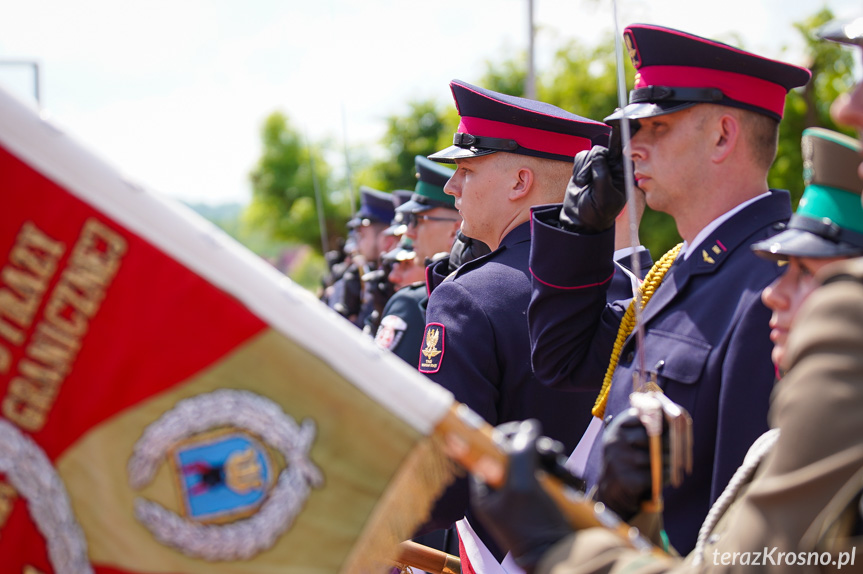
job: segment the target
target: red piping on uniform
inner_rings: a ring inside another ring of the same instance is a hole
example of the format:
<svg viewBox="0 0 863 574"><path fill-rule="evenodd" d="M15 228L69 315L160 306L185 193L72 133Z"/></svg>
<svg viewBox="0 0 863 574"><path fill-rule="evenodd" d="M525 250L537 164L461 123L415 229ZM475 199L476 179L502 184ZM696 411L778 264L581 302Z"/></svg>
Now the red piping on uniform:
<svg viewBox="0 0 863 574"><path fill-rule="evenodd" d="M635 88L650 86L717 88L721 90L726 97L739 102L759 107L782 116L787 92L783 86L763 79L739 73L698 67L653 65L640 67Z"/></svg>
<svg viewBox="0 0 863 574"><path fill-rule="evenodd" d="M532 268L529 268L530 272L533 277L538 281L544 285L554 288L564 290L570 290L581 289L599 286L604 284L610 281L614 275L614 271L607 279L600 282L578 286L565 287L551 284L542 280L533 272Z"/></svg>
<svg viewBox="0 0 863 574"><path fill-rule="evenodd" d="M521 146L532 150L566 156L574 156L580 151L591 149L591 140L587 138L510 124L476 117L462 116L457 131L480 137L489 137L515 140Z"/></svg>

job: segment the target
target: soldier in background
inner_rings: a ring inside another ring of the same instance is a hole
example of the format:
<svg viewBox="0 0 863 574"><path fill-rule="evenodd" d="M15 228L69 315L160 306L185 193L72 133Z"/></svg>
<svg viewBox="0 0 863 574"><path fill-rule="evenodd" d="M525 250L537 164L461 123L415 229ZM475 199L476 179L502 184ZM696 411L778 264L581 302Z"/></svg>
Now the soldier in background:
<svg viewBox="0 0 863 574"><path fill-rule="evenodd" d="M402 236L401 240L395 248L383 256L384 262L390 267L389 278L390 283L394 285L396 292L403 288L419 283L424 284L425 269L417 263L413 246L413 242L409 238Z"/></svg>
<svg viewBox="0 0 863 574"><path fill-rule="evenodd" d="M408 224L405 233L413 242L418 261L425 267L436 254L443 252L449 253L462 223L462 218L455 206L454 198L444 192L444 187L454 172L449 168L434 162L422 156L415 156L417 184L410 201L399 207L397 211L404 213Z"/></svg>
<svg viewBox="0 0 863 574"><path fill-rule="evenodd" d="M444 192L444 186L454 171L439 165L421 156L415 156L417 183L409 201L396 208L396 216L401 215L406 224L404 235L411 242L415 264L424 270L429 259L437 253L450 251L461 222L461 217L455 208L454 198ZM411 365L418 364L423 331L425 326L425 304L428 294L425 277L399 291L391 298L383 312L383 319L376 335L376 344L393 352Z"/></svg>
<svg viewBox="0 0 863 574"><path fill-rule="evenodd" d="M384 234L395 214L391 194L363 186L359 189L361 206L355 215L348 223L348 227L355 240L355 249L351 250L351 263L346 269L341 278L333 284L333 288L327 302L329 306L360 328L373 308L364 303L367 299L363 292L362 275L378 267L380 255L390 240Z"/></svg>
<svg viewBox="0 0 863 574"><path fill-rule="evenodd" d="M394 253L403 236L406 227L403 214L394 211L389 226L378 235L378 247L379 251L378 264L361 277L363 285L362 326L363 332L373 337L378 329L384 308L397 289L396 285L390 280L390 274L394 260L388 254ZM390 195L394 210L409 200L412 192L405 190L396 190Z"/></svg>

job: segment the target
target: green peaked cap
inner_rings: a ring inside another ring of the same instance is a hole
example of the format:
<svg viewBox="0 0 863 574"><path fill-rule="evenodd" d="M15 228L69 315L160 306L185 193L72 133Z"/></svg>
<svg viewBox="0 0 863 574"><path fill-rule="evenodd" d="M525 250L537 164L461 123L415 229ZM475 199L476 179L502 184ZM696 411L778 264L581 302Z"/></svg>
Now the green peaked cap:
<svg viewBox="0 0 863 574"><path fill-rule="evenodd" d="M455 209L455 198L451 195L447 195L444 191L444 186L453 174L453 170L430 160L423 156L416 155L415 160L416 176L418 180L413 194L410 200L398 208L398 211L413 213L419 213L437 207Z"/></svg>
<svg viewBox="0 0 863 574"><path fill-rule="evenodd" d="M857 171L861 161L861 144L855 139L842 134L821 128L809 128L804 130L801 144L802 148L805 188L797 209L784 232L755 244L751 247L757 254L774 259L786 259L790 256L820 258L850 256L863 253L863 207L860 200L863 183Z"/></svg>

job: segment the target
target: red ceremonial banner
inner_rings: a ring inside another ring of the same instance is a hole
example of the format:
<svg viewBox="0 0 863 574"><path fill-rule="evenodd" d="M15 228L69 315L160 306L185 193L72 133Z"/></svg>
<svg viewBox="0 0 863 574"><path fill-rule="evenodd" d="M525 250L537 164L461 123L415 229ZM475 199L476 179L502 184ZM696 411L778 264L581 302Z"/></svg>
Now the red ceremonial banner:
<svg viewBox="0 0 863 574"><path fill-rule="evenodd" d="M20 573L358 572L375 562L365 555L385 548L378 537L386 518L414 505L419 521L448 475L429 451L427 437L452 404L452 396L376 346L351 325L197 215L132 183L18 102L0 90L0 456L0 571Z"/></svg>

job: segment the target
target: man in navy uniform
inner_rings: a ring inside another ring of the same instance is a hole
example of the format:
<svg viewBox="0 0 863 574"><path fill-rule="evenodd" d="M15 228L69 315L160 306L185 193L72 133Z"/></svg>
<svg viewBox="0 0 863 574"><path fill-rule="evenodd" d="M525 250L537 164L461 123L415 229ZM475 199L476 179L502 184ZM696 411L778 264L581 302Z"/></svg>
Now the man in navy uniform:
<svg viewBox="0 0 863 574"><path fill-rule="evenodd" d="M860 141L818 127L803 131L802 145L806 190L785 231L750 246L757 254L781 264L786 271L762 292L762 300L772 311L773 360L784 374L772 393L769 430L756 441L699 531L696 547L684 560L637 551L617 534L603 528L574 530L536 480L536 424L524 422L504 447L510 452L509 480L495 491L475 483L477 511L497 535L515 547L516 560L527 572L586 573L615 571L636 574L749 571L786 573L796 571L815 572L860 571L855 552L863 546L861 506L863 495L863 337L863 219ZM637 416L629 413L616 417L609 434L627 425L626 440L606 444L605 458L648 461L648 435ZM863 90L859 86L852 96L844 95L831 108L832 117L863 129ZM863 46L863 17L823 27L821 37ZM651 481L649 464L637 463L629 466L629 477L620 485L642 499L650 499Z"/></svg>
<svg viewBox="0 0 863 574"><path fill-rule="evenodd" d="M461 223L461 217L455 208L453 197L444 193L444 186L454 171L435 163L422 156L415 156L417 183L409 200L396 208L396 216L400 215L406 224L404 235L411 243L416 264L424 269L428 259L440 252L449 252ZM420 355L419 351L425 325L425 302L428 297L425 280L420 280L395 292L382 313L382 319L374 341L381 347L389 349L410 364L416 365Z"/></svg>
<svg viewBox="0 0 863 574"><path fill-rule="evenodd" d="M778 232L791 215L788 192L768 189L767 172L776 154L779 124L787 91L809 81L810 71L683 32L657 26L636 24L625 29L624 38L638 76L627 107L605 119L611 123L629 120L633 134L624 153L634 162L635 183L645 194L648 206L672 215L684 243L659 261L645 283L645 294L652 294L643 311L644 347L637 349L637 338L626 330L625 305L606 303L606 291L612 271L613 219L624 199L623 169L610 152L598 147L578 157L563 205L535 210L531 263L534 290L529 312L535 374L546 384L560 388L597 387L606 378L594 414L606 422L629 408L634 382L655 381L669 397L690 411L694 424L694 470L678 489L666 488L664 518L669 540L681 553L690 551L710 505L722 491L753 441L767 429L767 410L775 373L770 357L769 312L760 299L761 290L776 278L781 269L751 253L748 245ZM587 484L593 485L600 471L601 441L597 441L588 458ZM615 508L626 516L638 508ZM600 500L605 496L602 481L597 486Z"/></svg>
<svg viewBox="0 0 863 574"><path fill-rule="evenodd" d="M487 245L492 252L462 265L433 290L428 301L425 332L419 354L419 370L454 393L456 400L465 403L492 424L532 417L542 420L547 433L572 450L589 421L592 396L588 393L565 393L546 388L536 381L531 370L526 311L530 296L529 248L530 244L530 207L562 200L575 154L596 144L608 142L609 126L540 102L504 95L455 80L450 85L461 120L452 146L428 157L433 160L458 166L444 188L452 196L463 218L462 233ZM445 527L464 516L468 509L466 481L460 481L446 492L434 511L433 527ZM479 535L500 560L502 554L481 531Z"/></svg>
<svg viewBox="0 0 863 574"><path fill-rule="evenodd" d="M379 348L390 350L412 366L416 362L418 353L416 349L422 336L425 320L425 310L420 305L426 297L424 270L416 263L412 240L404 236L397 247L383 257L393 261L393 269L390 273L390 281L396 274L400 282L409 281L401 285L387 302L382 313L382 317L374 338L376 344Z"/></svg>
<svg viewBox="0 0 863 574"><path fill-rule="evenodd" d="M366 267L370 269L361 278L363 286L363 332L370 336L374 337L379 327L383 310L390 299L399 287L390 278L395 259L387 256L398 254L397 248L403 237L406 226L403 214L394 210L390 225L379 233L377 242L379 251L378 261L376 265ZM410 200L412 192L405 190L396 190L389 194L393 210ZM405 252L401 251L403 258Z"/></svg>
<svg viewBox="0 0 863 574"><path fill-rule="evenodd" d="M335 282L328 300L328 305L356 325L361 328L373 307L369 305L363 291L361 277L378 266L380 255L390 249L395 243L388 245L389 240L384 233L394 216L395 212L392 196L393 195L361 185L360 192L361 207L347 225L355 237L355 251L352 255L352 264L345 272L340 280Z"/></svg>

